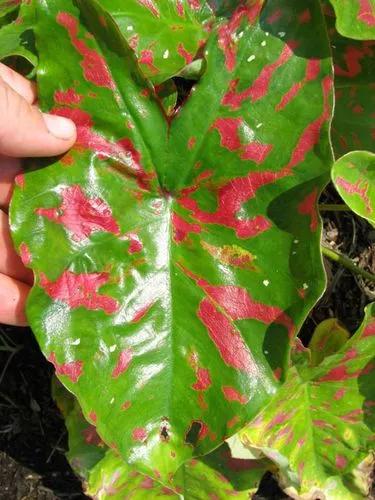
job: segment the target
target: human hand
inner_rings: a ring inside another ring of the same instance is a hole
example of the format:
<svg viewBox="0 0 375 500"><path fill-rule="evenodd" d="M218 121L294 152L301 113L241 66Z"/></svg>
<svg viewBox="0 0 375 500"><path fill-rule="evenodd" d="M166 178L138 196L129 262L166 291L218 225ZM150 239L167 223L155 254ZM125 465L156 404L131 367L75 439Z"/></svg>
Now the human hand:
<svg viewBox="0 0 375 500"><path fill-rule="evenodd" d="M32 272L24 267L13 247L10 234L7 214L14 178L22 171L20 158L27 157L38 157L59 155L71 148L76 139L76 130L73 122L65 118L41 113L36 104L36 89L33 83L27 80L6 66L0 63L0 323L22 326L27 324L25 313L25 304L28 293L33 282Z"/></svg>

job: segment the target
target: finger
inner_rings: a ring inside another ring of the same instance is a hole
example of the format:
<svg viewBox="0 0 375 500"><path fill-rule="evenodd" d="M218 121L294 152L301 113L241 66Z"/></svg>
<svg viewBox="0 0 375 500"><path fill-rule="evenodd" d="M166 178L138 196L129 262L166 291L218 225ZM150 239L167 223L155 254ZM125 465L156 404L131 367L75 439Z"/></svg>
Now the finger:
<svg viewBox="0 0 375 500"><path fill-rule="evenodd" d="M76 139L76 129L74 123L70 120L66 118L41 113L37 107L31 105L9 86L4 81L0 80L0 154L13 157L49 156L53 156L61 154L71 148Z"/></svg>
<svg viewBox="0 0 375 500"><path fill-rule="evenodd" d="M0 323L18 326L25 326L28 324L25 313L25 309L27 297L30 290L30 287L25 284L0 273Z"/></svg>
<svg viewBox="0 0 375 500"><path fill-rule="evenodd" d="M15 251L11 237L8 222L8 218L4 212L0 211L0 273L8 275L10 277L28 284L33 285L33 273L25 267L20 258Z"/></svg>
<svg viewBox="0 0 375 500"><path fill-rule="evenodd" d="M27 102L31 104L35 103L37 99L37 95L35 83L28 80L4 64L0 63L0 78L27 101Z"/></svg>
<svg viewBox="0 0 375 500"><path fill-rule="evenodd" d="M21 163L19 159L15 158L5 157L0 155L0 209L6 210L8 208L13 188L14 179L18 174L22 172Z"/></svg>

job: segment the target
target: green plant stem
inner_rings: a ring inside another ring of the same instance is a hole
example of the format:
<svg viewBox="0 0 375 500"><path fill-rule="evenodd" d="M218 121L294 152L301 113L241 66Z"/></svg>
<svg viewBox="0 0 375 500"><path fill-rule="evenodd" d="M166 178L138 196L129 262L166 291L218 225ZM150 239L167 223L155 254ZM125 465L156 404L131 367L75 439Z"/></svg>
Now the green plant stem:
<svg viewBox="0 0 375 500"><path fill-rule="evenodd" d="M322 245L321 247L323 255L335 262L343 266L352 272L366 279L375 283L375 275L355 265L353 261L349 258L332 249L326 247L326 246Z"/></svg>
<svg viewBox="0 0 375 500"><path fill-rule="evenodd" d="M347 205L343 204L319 204L319 210L322 211L350 211L350 209Z"/></svg>

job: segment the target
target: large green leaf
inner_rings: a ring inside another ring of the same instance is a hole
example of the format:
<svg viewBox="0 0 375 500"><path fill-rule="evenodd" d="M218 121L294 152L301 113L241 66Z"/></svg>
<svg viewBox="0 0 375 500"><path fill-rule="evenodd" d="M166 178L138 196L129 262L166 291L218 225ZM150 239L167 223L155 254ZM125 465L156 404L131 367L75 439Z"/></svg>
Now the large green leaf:
<svg viewBox="0 0 375 500"><path fill-rule="evenodd" d="M374 403L375 389L373 381L374 363L375 305L367 307L365 320L355 335L335 354L327 357L316 367L292 368L284 385L272 401L248 427L239 434L245 446L259 448L280 467L281 478L285 486L290 486L299 498L353 499L362 498L368 494L371 468L371 463L367 463L367 481L358 482L359 466L365 460L373 446L372 440L375 427Z"/></svg>
<svg viewBox="0 0 375 500"><path fill-rule="evenodd" d="M335 162L332 171L332 179L336 188L347 205L357 214L365 218L375 226L375 154L364 151L355 151L345 155Z"/></svg>
<svg viewBox="0 0 375 500"><path fill-rule="evenodd" d="M337 17L336 26L340 34L346 37L361 40L375 39L375 0L330 0L334 8Z"/></svg>
<svg viewBox="0 0 375 500"><path fill-rule="evenodd" d="M37 3L36 39L40 61L37 74L42 108L74 119L78 126L77 147L58 161L38 161L36 170L18 179L10 214L15 244L37 277L28 302L28 318L46 356L55 365L57 375L78 398L86 417L96 424L100 436L140 470L166 478L193 455L207 453L253 418L277 389L289 364L290 340L325 287L320 252L320 224L315 202L330 173L331 153L328 140L332 79L328 46L319 0L282 2L282 16L275 16L275 4L257 2L238 8L231 18L214 29L206 49L207 70L178 116L171 124L163 117L149 83L144 81L124 39L109 16L93 1L78 1L79 10L68 0Z"/></svg>
<svg viewBox="0 0 375 500"><path fill-rule="evenodd" d="M336 100L334 117L332 125L332 140L336 158L350 151L362 149L370 151L374 149L373 112L375 108L375 86L374 82L375 68L375 41L357 41L346 38L338 34L334 26L335 16L328 3L324 1L327 25L331 40L335 74L335 94Z"/></svg>

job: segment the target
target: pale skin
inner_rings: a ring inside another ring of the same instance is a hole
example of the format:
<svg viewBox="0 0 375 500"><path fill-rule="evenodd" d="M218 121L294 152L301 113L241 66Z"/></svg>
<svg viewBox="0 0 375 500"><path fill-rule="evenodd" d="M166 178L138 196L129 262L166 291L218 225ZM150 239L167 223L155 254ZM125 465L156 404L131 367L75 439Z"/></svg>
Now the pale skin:
<svg viewBox="0 0 375 500"><path fill-rule="evenodd" d="M26 326L25 306L27 297L33 282L33 273L24 267L13 247L8 222L8 209L15 176L22 172L22 158L55 156L64 153L72 147L76 139L76 129L74 123L68 119L41 113L36 103L37 99L36 88L34 84L4 65L0 63L0 323L21 326Z"/></svg>

